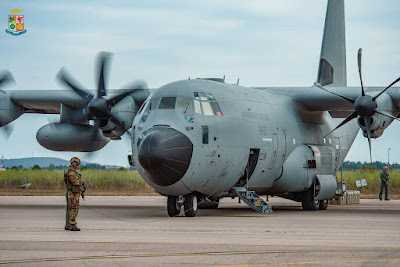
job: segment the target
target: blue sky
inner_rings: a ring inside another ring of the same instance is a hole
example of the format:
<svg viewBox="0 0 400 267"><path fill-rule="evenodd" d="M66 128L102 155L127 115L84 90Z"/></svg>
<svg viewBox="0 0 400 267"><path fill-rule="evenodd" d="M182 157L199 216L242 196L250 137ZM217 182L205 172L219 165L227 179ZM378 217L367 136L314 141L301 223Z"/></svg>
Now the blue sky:
<svg viewBox="0 0 400 267"><path fill-rule="evenodd" d="M107 88L120 88L136 79L145 79L152 89L174 81L194 77L227 77L227 81L233 83L239 78L242 86L310 86L316 78L326 6L325 0L240 0L121 1L0 1L0 57L0 70L9 69L18 83L5 90L19 89L28 90L42 89L55 90L64 89L56 82L55 77L60 68L64 66L88 89L95 87L93 71L94 59L98 51L112 51L114 55ZM359 86L356 62L356 54L359 47L363 47L363 72L364 84L386 86L400 75L400 1L352 0L346 2L346 25L348 86ZM38 156L53 156L67 159L74 154L49 151L38 144L35 137L38 129L57 116L35 115L24 115L14 122L15 131L7 141L0 139L0 154L7 158ZM400 162L400 147L397 137L400 130L400 122L394 122L381 138L372 141L374 160L387 161L387 149L391 147L391 161ZM111 142L90 160L107 164L127 165L126 156L130 148L127 140ZM23 9L27 34L16 37L6 34L7 17L14 8ZM349 153L347 160L369 161L368 141L359 135Z"/></svg>

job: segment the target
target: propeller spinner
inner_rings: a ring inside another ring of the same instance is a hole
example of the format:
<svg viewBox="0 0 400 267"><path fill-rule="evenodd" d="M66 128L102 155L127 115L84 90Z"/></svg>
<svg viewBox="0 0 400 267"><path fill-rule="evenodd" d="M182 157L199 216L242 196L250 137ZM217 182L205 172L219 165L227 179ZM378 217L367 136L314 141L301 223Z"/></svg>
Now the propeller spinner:
<svg viewBox="0 0 400 267"><path fill-rule="evenodd" d="M362 51L361 47L358 51L357 62L358 60L358 68L361 86L361 95L357 99L353 99L333 92L329 90L317 83L313 83L321 89L327 92L340 97L349 102L353 104L355 111L351 114L342 122L325 136L325 137L333 132L353 119L360 116L363 121L365 126L369 144L369 148L371 163L372 163L371 137L371 130L372 116L376 113L380 114L387 117L397 120L399 119L388 113L377 108L376 99L391 87L399 81L400 81L400 77L394 81L377 95L373 97L365 94L364 86L363 84L361 68L362 55Z"/></svg>

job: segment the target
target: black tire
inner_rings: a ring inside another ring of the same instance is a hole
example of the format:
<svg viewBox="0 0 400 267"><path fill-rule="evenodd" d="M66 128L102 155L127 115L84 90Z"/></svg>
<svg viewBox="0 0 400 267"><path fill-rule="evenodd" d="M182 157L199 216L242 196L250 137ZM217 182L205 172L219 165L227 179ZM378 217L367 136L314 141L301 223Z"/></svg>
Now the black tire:
<svg viewBox="0 0 400 267"><path fill-rule="evenodd" d="M185 216L188 217L195 217L197 213L197 208L198 202L197 197L195 194L191 193L183 197L185 198L184 205Z"/></svg>
<svg viewBox="0 0 400 267"><path fill-rule="evenodd" d="M303 193L303 197L302 204L303 210L314 211L318 210L320 205L320 201L316 200L314 200L314 186L311 186L308 190Z"/></svg>
<svg viewBox="0 0 400 267"><path fill-rule="evenodd" d="M326 210L328 207L328 200L321 200L319 204L319 210Z"/></svg>
<svg viewBox="0 0 400 267"><path fill-rule="evenodd" d="M180 211L180 206L178 204L178 197L174 196L168 196L167 199L167 208L168 214L170 217L174 217L179 215Z"/></svg>

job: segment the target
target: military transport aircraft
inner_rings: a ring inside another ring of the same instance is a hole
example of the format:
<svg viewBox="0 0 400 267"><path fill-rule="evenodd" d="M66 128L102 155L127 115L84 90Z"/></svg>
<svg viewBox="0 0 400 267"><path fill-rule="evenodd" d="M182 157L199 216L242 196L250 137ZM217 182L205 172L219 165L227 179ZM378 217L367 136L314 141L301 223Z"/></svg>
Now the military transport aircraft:
<svg viewBox="0 0 400 267"><path fill-rule="evenodd" d="M199 208L217 208L220 199L227 197L238 197L255 210L266 213L271 212L271 207L258 195L279 196L301 202L304 210L327 209L327 200L342 192L334 176L347 154L360 128L369 142L371 152L371 138L378 138L399 114L400 102L400 89L392 87L400 78L385 88L365 88L362 83L361 68L361 48L358 54L358 64L361 88L347 88L345 38L344 0L328 0L327 10L317 79L313 86L297 88L249 88L225 83L224 79L212 78L192 79L173 82L156 89L149 89L144 81L134 83L130 90L115 90L112 97L107 96L105 85L109 53L101 52L98 57L98 85L96 94L85 90L62 68L57 77L70 90L60 91L0 91L0 126L5 126L25 113L60 114L60 122L45 125L37 133L37 140L43 147L57 151L96 151L102 148L111 140L118 140L126 132L132 136L132 154L128 157L146 182L162 195L167 196L167 208L169 216L178 216L183 206L185 216L194 217ZM12 80L11 73L5 72L0 79L1 86Z"/></svg>

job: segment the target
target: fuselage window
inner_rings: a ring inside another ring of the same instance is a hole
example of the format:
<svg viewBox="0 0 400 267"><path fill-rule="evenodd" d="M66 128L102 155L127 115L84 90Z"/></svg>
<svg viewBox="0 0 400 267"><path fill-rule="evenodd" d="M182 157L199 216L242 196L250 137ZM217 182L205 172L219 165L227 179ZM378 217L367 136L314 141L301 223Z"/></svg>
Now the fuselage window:
<svg viewBox="0 0 400 267"><path fill-rule="evenodd" d="M209 131L208 126L202 126L202 143L204 144L208 144L209 142Z"/></svg>
<svg viewBox="0 0 400 267"><path fill-rule="evenodd" d="M160 104L159 105L159 109L175 109L176 97L163 97L161 100Z"/></svg>

